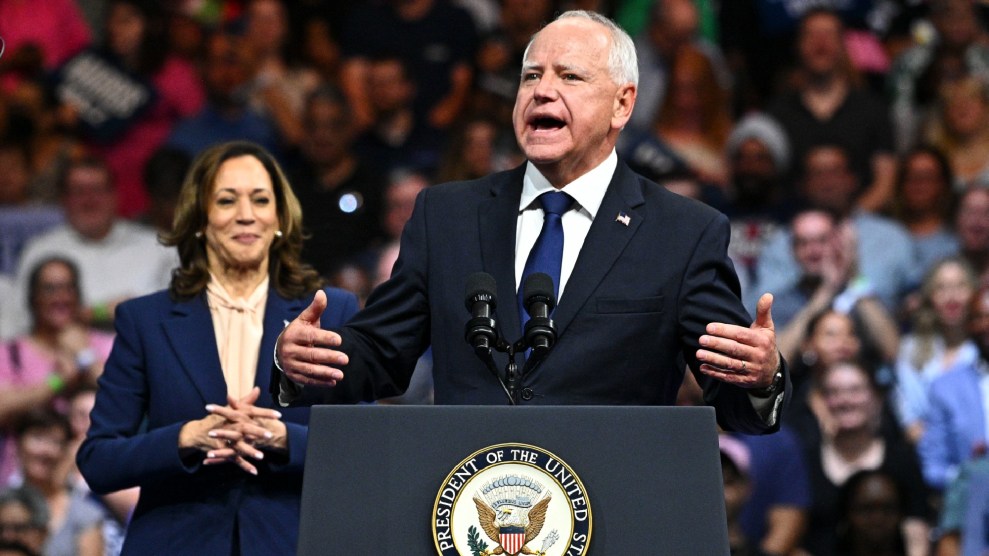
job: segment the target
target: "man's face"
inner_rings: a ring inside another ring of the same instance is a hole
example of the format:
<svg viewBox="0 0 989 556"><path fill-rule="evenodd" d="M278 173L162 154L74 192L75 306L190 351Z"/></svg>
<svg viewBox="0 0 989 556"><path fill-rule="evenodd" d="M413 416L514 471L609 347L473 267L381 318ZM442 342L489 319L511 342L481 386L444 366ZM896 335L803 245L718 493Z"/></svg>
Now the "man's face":
<svg viewBox="0 0 989 556"><path fill-rule="evenodd" d="M812 205L818 206L833 210L843 214L849 210L852 204L857 186L855 174L850 170L848 159L840 149L828 147L820 147L807 154L803 187L805 195Z"/></svg>
<svg viewBox="0 0 989 556"><path fill-rule="evenodd" d="M771 193L778 177L775 161L769 149L758 139L751 138L745 140L741 143L732 159L733 181L740 195L748 198L765 196Z"/></svg>
<svg viewBox="0 0 989 556"><path fill-rule="evenodd" d="M966 193L961 202L956 217L956 230L963 252L976 252L989 250L989 190L977 188Z"/></svg>
<svg viewBox="0 0 989 556"><path fill-rule="evenodd" d="M989 289L983 287L973 298L970 310L969 327L969 334L978 347L983 359L989 362Z"/></svg>
<svg viewBox="0 0 989 556"><path fill-rule="evenodd" d="M794 255L804 274L810 276L821 276L823 268L827 261L828 250L832 248L835 228L833 220L825 214L820 212L807 212L796 217L792 224L793 249Z"/></svg>
<svg viewBox="0 0 989 556"><path fill-rule="evenodd" d="M350 123L344 111L343 105L334 101L323 98L315 98L309 104L305 113L306 117L303 123L305 132L301 148L307 157L312 161L318 164L332 164L337 162L346 154L350 144L351 134Z"/></svg>
<svg viewBox="0 0 989 556"><path fill-rule="evenodd" d="M836 71L842 58L843 46L841 24L837 17L829 14L819 14L810 18L803 23L798 39L798 49L801 63L806 70L815 75L828 75Z"/></svg>
<svg viewBox="0 0 989 556"><path fill-rule="evenodd" d="M85 238L96 240L102 239L110 230L115 219L116 197L108 172L104 169L95 167L78 167L69 171L66 179L63 200L66 217L70 225Z"/></svg>
<svg viewBox="0 0 989 556"><path fill-rule="evenodd" d="M617 85L610 75L607 62L611 43L610 35L604 25L581 18L570 18L551 23L537 35L523 64L522 76L513 113L513 120L517 141L528 159L557 187L562 187L601 163L613 149L619 132L630 117L636 92L633 84Z"/></svg>
<svg viewBox="0 0 989 556"><path fill-rule="evenodd" d="M389 113L409 106L414 92L413 85L407 77L400 61L396 60L382 60L371 63L367 80L371 104L380 112Z"/></svg>

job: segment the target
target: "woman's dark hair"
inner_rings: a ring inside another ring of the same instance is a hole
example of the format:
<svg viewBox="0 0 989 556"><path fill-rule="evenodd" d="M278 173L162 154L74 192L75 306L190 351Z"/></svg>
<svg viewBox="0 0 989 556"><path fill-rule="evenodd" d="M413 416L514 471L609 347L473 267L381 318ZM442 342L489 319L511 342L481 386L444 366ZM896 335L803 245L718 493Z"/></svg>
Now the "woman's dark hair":
<svg viewBox="0 0 989 556"><path fill-rule="evenodd" d="M323 282L316 270L302 261L300 256L303 242L302 209L284 174L271 154L258 144L244 141L234 141L210 147L198 156L187 174L178 198L172 231L160 234L160 241L165 245L178 247L180 266L173 273L169 290L174 299L189 299L203 291L210 279L205 241L200 237L207 224L209 199L221 165L228 160L244 156L254 157L262 164L272 182L281 237L276 237L270 248L268 269L271 285L283 296L293 298L312 292L322 286Z"/></svg>
<svg viewBox="0 0 989 556"><path fill-rule="evenodd" d="M918 156L929 156L934 160L938 168L939 176L942 181L942 189L938 203L938 212L945 223L951 222L957 199L954 190L954 174L947 156L935 146L927 144L922 144L911 149L901 157L898 165L892 209L893 215L898 219L902 221L908 217L903 202L903 190L908 163Z"/></svg>
<svg viewBox="0 0 989 556"><path fill-rule="evenodd" d="M892 486L896 494L896 509L901 519L907 514L907 490L893 475L881 469L859 470L851 475L839 489L837 502L836 545L836 552L842 554L852 554L854 546L854 532L851 527L849 518L854 503L863 485L871 479L878 479L886 481ZM906 546L901 529L897 527L894 541L893 552L899 554L906 554Z"/></svg>
<svg viewBox="0 0 989 556"><path fill-rule="evenodd" d="M80 304L82 303L82 297L80 287L79 271L77 265L72 261L66 258L57 256L53 256L39 261L32 269L29 274L28 285L28 303L33 313L40 291L40 286L41 275L43 271L48 265L55 264L60 264L67 268L70 272L72 285Z"/></svg>
<svg viewBox="0 0 989 556"><path fill-rule="evenodd" d="M62 433L66 442L72 437L70 422L66 416L57 412L53 409L45 407L32 409L17 420L14 430L15 438L20 439L30 431L55 429Z"/></svg>
<svg viewBox="0 0 989 556"><path fill-rule="evenodd" d="M165 15L159 0L111 0L108 4L104 13L108 15L115 5L123 4L136 9L144 20L144 33L138 46L137 65L131 69L143 75L151 75L158 71L164 63L169 49L166 45L168 38ZM103 45L105 51L110 52L109 44L105 38Z"/></svg>

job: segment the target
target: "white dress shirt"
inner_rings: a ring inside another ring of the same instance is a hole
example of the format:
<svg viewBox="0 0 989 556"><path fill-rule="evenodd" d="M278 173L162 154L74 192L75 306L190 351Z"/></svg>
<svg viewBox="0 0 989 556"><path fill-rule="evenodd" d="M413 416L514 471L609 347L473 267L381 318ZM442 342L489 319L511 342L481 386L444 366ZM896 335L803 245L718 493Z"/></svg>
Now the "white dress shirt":
<svg viewBox="0 0 989 556"><path fill-rule="evenodd" d="M573 206L561 219L564 232L564 244L558 297L562 298L565 286L572 272L584 241L617 167L617 156L614 148L610 154L601 164L560 189L576 200ZM537 199L543 193L556 190L532 163L528 161L524 177L517 222L515 257L516 292L521 286L521 281L527 258L539 235L543 224L544 212Z"/></svg>

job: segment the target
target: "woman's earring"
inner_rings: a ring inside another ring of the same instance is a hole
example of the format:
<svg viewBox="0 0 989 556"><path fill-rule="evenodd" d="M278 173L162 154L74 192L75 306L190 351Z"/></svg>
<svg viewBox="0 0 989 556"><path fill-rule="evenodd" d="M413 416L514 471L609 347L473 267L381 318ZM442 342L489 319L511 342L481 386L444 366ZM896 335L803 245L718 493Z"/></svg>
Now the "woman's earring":
<svg viewBox="0 0 989 556"><path fill-rule="evenodd" d="M203 235L203 232L201 231L197 231L194 235L196 239L202 239Z"/></svg>
<svg viewBox="0 0 989 556"><path fill-rule="evenodd" d="M275 234L274 234L276 238L282 238L283 236L283 232L280 230L276 230Z"/></svg>

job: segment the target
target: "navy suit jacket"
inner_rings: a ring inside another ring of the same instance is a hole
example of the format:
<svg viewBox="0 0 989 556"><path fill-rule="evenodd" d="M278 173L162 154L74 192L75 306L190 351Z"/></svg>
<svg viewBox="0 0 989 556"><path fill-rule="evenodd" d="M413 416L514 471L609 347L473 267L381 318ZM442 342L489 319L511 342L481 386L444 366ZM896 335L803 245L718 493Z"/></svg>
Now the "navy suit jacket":
<svg viewBox="0 0 989 556"><path fill-rule="evenodd" d="M726 254L730 231L726 217L708 206L677 195L633 172L620 161L553 316L558 332L557 344L542 362L525 368L520 390L523 404L586 404L673 405L683 378L684 362L696 369L699 340L709 322L733 323L748 327L752 320L741 304L738 279ZM406 387L416 360L429 345L433 346L435 400L437 404L506 404L505 392L465 340L464 327L470 315L465 307L465 285L470 274L483 270L496 277L498 300L496 315L502 335L511 342L521 337L515 285L515 235L525 166L472 181L434 186L422 192L403 234L399 256L390 279L374 291L366 306L341 332L344 350L350 357L342 382L330 389L304 388L302 403L369 400L398 393ZM754 410L746 390L696 373L708 403L716 407L719 422L726 428L755 434L771 430ZM508 359L500 354L496 365L503 370ZM628 216L627 223L618 220L620 213Z"/></svg>
<svg viewBox="0 0 989 556"><path fill-rule="evenodd" d="M212 321L204 294L176 303L163 291L123 303L117 309L115 321L117 337L101 378L89 432L77 455L78 466L91 488L99 494L140 485L140 499L127 530L124 554L231 554L237 534L241 554L291 554L296 550L303 465L307 442L308 409L280 409L288 431L288 457L267 453L265 459L255 463L259 474L253 477L231 463L203 467L201 454L192 463L179 457L178 434L184 423L206 416L205 404L227 405L226 386L220 365ZM295 318L309 303L312 298L286 299L270 288L264 316L264 331L259 353L256 382L263 390L257 406L275 407L267 390L275 341L285 324ZM357 310L357 299L350 293L328 287L328 308L322 319L323 326L339 326Z"/></svg>

